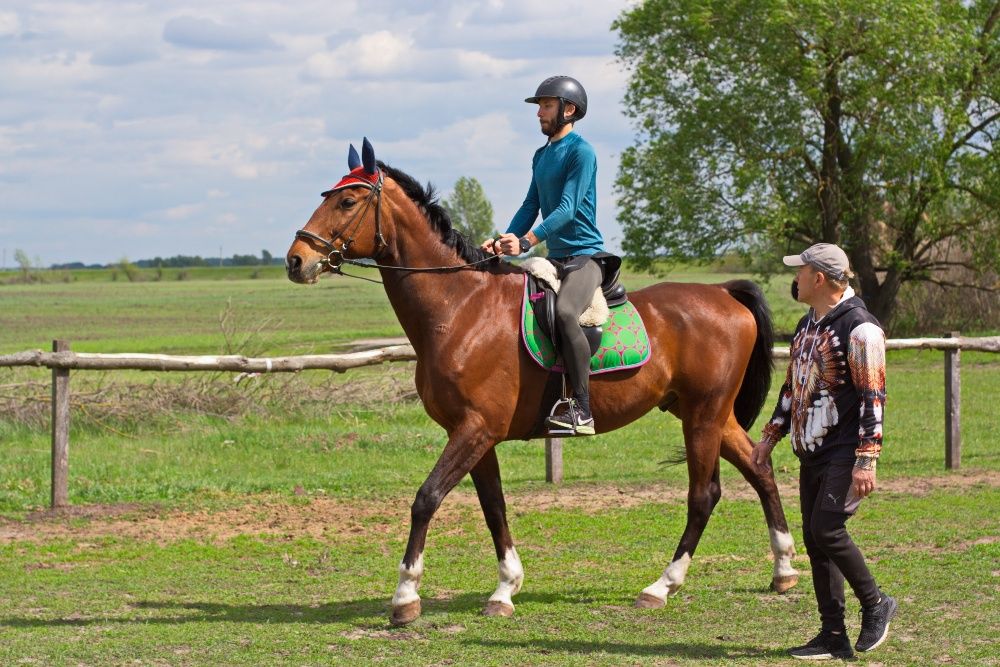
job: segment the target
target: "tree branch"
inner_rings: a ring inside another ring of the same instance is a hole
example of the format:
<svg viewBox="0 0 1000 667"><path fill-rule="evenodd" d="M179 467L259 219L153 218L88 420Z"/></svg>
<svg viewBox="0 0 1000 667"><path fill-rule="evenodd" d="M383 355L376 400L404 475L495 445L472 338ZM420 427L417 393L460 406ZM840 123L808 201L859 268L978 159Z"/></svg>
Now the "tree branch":
<svg viewBox="0 0 1000 667"><path fill-rule="evenodd" d="M980 123L974 126L964 135L954 143L949 153L949 156L962 146L967 144L973 137L995 121L1000 118L1000 111L998 111L989 116Z"/></svg>

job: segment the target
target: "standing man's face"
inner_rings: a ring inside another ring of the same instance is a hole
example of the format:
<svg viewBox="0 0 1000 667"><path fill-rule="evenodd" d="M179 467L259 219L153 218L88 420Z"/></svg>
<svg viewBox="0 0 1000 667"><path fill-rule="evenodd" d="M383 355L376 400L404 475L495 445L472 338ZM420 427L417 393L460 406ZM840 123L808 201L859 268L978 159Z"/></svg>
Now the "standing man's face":
<svg viewBox="0 0 1000 667"><path fill-rule="evenodd" d="M807 264L799 267L796 277L798 284L798 301L807 304L812 305L812 300L818 290L820 272Z"/></svg>
<svg viewBox="0 0 1000 667"><path fill-rule="evenodd" d="M556 121L559 109L558 99L554 98L543 98L538 103L538 109L537 116L539 120L541 132L547 136L552 136L558 132L559 127ZM564 115L571 116L575 111L575 106L571 103L566 103L564 107Z"/></svg>

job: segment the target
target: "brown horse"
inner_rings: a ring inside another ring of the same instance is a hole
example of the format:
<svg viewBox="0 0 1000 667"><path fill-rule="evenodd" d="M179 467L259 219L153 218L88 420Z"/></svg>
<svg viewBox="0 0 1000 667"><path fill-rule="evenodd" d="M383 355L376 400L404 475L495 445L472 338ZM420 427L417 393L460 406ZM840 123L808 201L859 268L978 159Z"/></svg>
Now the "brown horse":
<svg viewBox="0 0 1000 667"><path fill-rule="evenodd" d="M412 504L409 539L399 570L391 621L399 626L420 616L419 584L423 573L423 553L429 522L447 494L469 473L472 477L499 561L499 584L483 611L488 615L512 615L512 597L522 587L523 571L509 531L495 446L504 440L544 437L543 420L562 386L557 375L539 368L520 346L519 317L523 286L522 270L485 253L457 233L431 190L400 171L377 162L367 142L363 167L351 147L350 172L324 199L288 250L285 264L291 281L314 284L321 274L365 257L377 261L388 298L417 356L415 385L428 414L447 431L448 442ZM591 383L592 408L598 432L609 432L634 421L656 407L681 419L689 477L687 524L673 557L660 578L640 593L637 606L658 608L681 586L701 535L721 494L719 454L741 472L760 496L774 554L772 589L782 592L795 585L798 573L790 564L795 552L772 473L758 474L750 464L751 441L746 431L762 407L770 382L772 333L769 312L758 287L747 280L716 285L659 283L629 294L648 328L653 358L640 368L593 376Z"/></svg>

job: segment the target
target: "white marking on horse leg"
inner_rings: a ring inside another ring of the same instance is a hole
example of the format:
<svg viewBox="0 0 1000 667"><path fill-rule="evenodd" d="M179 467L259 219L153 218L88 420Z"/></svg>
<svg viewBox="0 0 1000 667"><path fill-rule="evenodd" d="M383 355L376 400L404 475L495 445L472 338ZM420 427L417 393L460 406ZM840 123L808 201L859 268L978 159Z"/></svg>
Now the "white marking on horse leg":
<svg viewBox="0 0 1000 667"><path fill-rule="evenodd" d="M800 573L792 566L792 560L795 555L795 550L793 537L787 532L769 529L771 547L774 557L773 578L796 576Z"/></svg>
<svg viewBox="0 0 1000 667"><path fill-rule="evenodd" d="M417 558L412 567L408 568L402 562L399 567L399 582L395 593L392 599L392 605L396 607L420 600L418 590L423 572L423 559L421 553Z"/></svg>
<svg viewBox="0 0 1000 667"><path fill-rule="evenodd" d="M661 577L654 583L644 589L642 593L656 598L665 601L668 596L677 592L684 582L686 574L692 560L690 554L685 552L680 558L672 562L664 571Z"/></svg>
<svg viewBox="0 0 1000 667"><path fill-rule="evenodd" d="M506 551L502 560L498 561L498 568L499 576L498 587L489 599L489 602L501 602L513 607L512 596L519 591L523 582L524 572L515 548L511 547Z"/></svg>

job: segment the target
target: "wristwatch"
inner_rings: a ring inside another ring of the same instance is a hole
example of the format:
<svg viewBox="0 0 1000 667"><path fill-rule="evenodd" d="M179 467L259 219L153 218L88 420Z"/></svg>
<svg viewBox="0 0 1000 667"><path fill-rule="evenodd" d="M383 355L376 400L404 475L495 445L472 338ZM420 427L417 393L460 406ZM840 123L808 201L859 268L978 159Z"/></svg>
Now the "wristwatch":
<svg viewBox="0 0 1000 667"><path fill-rule="evenodd" d="M522 236L519 240L520 248L520 253L526 253L532 247L532 243L526 236Z"/></svg>

